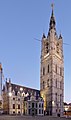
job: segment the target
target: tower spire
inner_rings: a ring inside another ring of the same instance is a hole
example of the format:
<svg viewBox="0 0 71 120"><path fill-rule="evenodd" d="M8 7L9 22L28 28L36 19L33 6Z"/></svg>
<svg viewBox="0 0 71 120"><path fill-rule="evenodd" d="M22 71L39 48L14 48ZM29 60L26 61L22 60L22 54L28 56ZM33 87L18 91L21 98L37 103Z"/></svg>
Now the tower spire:
<svg viewBox="0 0 71 120"><path fill-rule="evenodd" d="M54 4L53 3L51 4L52 10L50 21L50 27L49 25L50 29L52 29L54 28L55 30L55 23L56 25L54 14Z"/></svg>
<svg viewBox="0 0 71 120"><path fill-rule="evenodd" d="M54 4L53 3L51 5L53 11L54 7Z"/></svg>

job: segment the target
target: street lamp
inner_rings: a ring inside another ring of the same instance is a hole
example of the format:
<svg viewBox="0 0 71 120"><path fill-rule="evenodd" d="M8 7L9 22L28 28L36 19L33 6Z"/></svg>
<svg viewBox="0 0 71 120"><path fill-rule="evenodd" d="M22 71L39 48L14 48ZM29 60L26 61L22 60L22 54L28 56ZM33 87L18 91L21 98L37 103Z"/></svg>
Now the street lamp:
<svg viewBox="0 0 71 120"><path fill-rule="evenodd" d="M52 100L52 106L56 105L55 104L54 100L53 102Z"/></svg>
<svg viewBox="0 0 71 120"><path fill-rule="evenodd" d="M10 93L9 91L9 97L13 96L12 95L11 91Z"/></svg>
<svg viewBox="0 0 71 120"><path fill-rule="evenodd" d="M23 88L21 86L20 90L21 96L21 116L22 114L22 94Z"/></svg>
<svg viewBox="0 0 71 120"><path fill-rule="evenodd" d="M66 115L69 108L69 106L65 106L65 115L68 116Z"/></svg>
<svg viewBox="0 0 71 120"><path fill-rule="evenodd" d="M12 92L10 92L8 93L9 97L9 114L12 114L11 108L12 102L11 104L12 100L11 102Z"/></svg>

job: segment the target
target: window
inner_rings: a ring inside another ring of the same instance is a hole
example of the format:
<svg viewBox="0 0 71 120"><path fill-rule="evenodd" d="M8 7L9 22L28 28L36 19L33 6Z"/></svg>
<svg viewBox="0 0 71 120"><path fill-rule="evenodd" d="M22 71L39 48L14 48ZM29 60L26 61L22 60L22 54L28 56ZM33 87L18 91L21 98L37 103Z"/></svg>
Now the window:
<svg viewBox="0 0 71 120"><path fill-rule="evenodd" d="M57 78L56 80L56 89L57 87Z"/></svg>
<svg viewBox="0 0 71 120"><path fill-rule="evenodd" d="M12 99L15 100L15 98Z"/></svg>
<svg viewBox="0 0 71 120"><path fill-rule="evenodd" d="M39 109L39 114L41 114L41 109Z"/></svg>
<svg viewBox="0 0 71 120"><path fill-rule="evenodd" d="M32 108L34 108L34 103L32 103Z"/></svg>
<svg viewBox="0 0 71 120"><path fill-rule="evenodd" d="M60 107L61 105L62 99L62 95L60 93Z"/></svg>
<svg viewBox="0 0 71 120"><path fill-rule="evenodd" d="M43 80L43 90L45 87L45 82Z"/></svg>
<svg viewBox="0 0 71 120"><path fill-rule="evenodd" d="M15 114L15 111L13 111L13 114Z"/></svg>
<svg viewBox="0 0 71 120"><path fill-rule="evenodd" d="M43 107L43 102L42 104L42 109Z"/></svg>
<svg viewBox="0 0 71 120"><path fill-rule="evenodd" d="M61 112L60 108L59 111L60 112Z"/></svg>
<svg viewBox="0 0 71 120"><path fill-rule="evenodd" d="M20 111L18 111L18 114L20 114Z"/></svg>
<svg viewBox="0 0 71 120"><path fill-rule="evenodd" d="M29 110L29 116L30 114L30 108Z"/></svg>
<svg viewBox="0 0 71 120"><path fill-rule="evenodd" d="M42 109L42 113L43 115L43 111Z"/></svg>
<svg viewBox="0 0 71 120"><path fill-rule="evenodd" d="M17 91L15 91L15 96L17 96Z"/></svg>
<svg viewBox="0 0 71 120"><path fill-rule="evenodd" d="M47 87L49 87L49 78L47 81Z"/></svg>
<svg viewBox="0 0 71 120"><path fill-rule="evenodd" d="M59 43L57 43L56 48L57 48L57 52L59 55Z"/></svg>
<svg viewBox="0 0 71 120"><path fill-rule="evenodd" d="M48 66L48 74L49 72L49 64Z"/></svg>
<svg viewBox="0 0 71 120"><path fill-rule="evenodd" d="M62 87L62 82L60 80L60 90Z"/></svg>
<svg viewBox="0 0 71 120"><path fill-rule="evenodd" d="M13 104L13 109L15 109L15 104Z"/></svg>
<svg viewBox="0 0 71 120"><path fill-rule="evenodd" d="M57 105L57 92L55 95L56 103Z"/></svg>
<svg viewBox="0 0 71 120"><path fill-rule="evenodd" d="M60 68L60 76L62 76L62 68Z"/></svg>
<svg viewBox="0 0 71 120"><path fill-rule="evenodd" d="M36 108L35 113L37 116L37 110Z"/></svg>
<svg viewBox="0 0 71 120"><path fill-rule="evenodd" d="M49 51L49 43L47 41L46 46L46 53L50 52Z"/></svg>
<svg viewBox="0 0 71 120"><path fill-rule="evenodd" d="M36 109L37 107L37 102L36 104Z"/></svg>
<svg viewBox="0 0 71 120"><path fill-rule="evenodd" d="M41 103L39 103L39 109L41 107Z"/></svg>
<svg viewBox="0 0 71 120"><path fill-rule="evenodd" d="M55 67L56 67L55 70L57 74L57 63Z"/></svg>
<svg viewBox="0 0 71 120"><path fill-rule="evenodd" d="M20 101L20 98L18 98L18 101Z"/></svg>
<svg viewBox="0 0 71 120"><path fill-rule="evenodd" d="M57 113L57 108L56 111Z"/></svg>
<svg viewBox="0 0 71 120"><path fill-rule="evenodd" d="M45 68L43 66L43 75L45 75Z"/></svg>
<svg viewBox="0 0 71 120"><path fill-rule="evenodd" d="M18 104L18 109L20 109L20 104Z"/></svg>

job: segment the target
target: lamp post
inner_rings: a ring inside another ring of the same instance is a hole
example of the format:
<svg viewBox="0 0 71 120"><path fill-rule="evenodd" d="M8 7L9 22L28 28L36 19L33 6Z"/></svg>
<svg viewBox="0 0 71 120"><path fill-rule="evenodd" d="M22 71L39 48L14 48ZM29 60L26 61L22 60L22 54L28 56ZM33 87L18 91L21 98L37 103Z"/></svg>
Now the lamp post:
<svg viewBox="0 0 71 120"><path fill-rule="evenodd" d="M56 105L55 104L54 100L53 102L52 100L52 106Z"/></svg>
<svg viewBox="0 0 71 120"><path fill-rule="evenodd" d="M65 114L67 118L67 113L69 106L65 106Z"/></svg>
<svg viewBox="0 0 71 120"><path fill-rule="evenodd" d="M21 96L21 116L22 114L22 94L23 88L21 86L20 90Z"/></svg>
<svg viewBox="0 0 71 120"><path fill-rule="evenodd" d="M9 113L10 115L12 113L11 108L11 104L12 106L11 102L12 92L9 92Z"/></svg>

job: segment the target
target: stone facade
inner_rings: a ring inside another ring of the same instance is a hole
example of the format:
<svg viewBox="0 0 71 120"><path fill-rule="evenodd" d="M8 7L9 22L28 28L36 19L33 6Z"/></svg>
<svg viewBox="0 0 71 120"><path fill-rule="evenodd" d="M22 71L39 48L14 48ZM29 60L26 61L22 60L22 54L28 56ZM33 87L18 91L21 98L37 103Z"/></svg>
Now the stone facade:
<svg viewBox="0 0 71 120"><path fill-rule="evenodd" d="M40 91L42 98L43 96L44 102L44 106L45 114L49 115L58 116L62 116L63 114L63 107L64 91L64 65L63 48L63 40L61 35L60 33L59 38L57 34L55 25L56 25L55 19L53 11L53 10L52 8L52 12L50 20L49 29L47 37L46 37L44 33L42 39L41 57L41 61L40 78Z"/></svg>
<svg viewBox="0 0 71 120"><path fill-rule="evenodd" d="M40 96L40 91L38 90L26 87L11 83L11 81L10 80L6 80L6 82L4 86L3 87L3 112L6 114L12 114L16 115L19 114L23 115L24 113L24 108L25 110L24 105L24 101L27 96L30 100L31 94L35 94L36 92L36 96Z"/></svg>
<svg viewBox="0 0 71 120"><path fill-rule="evenodd" d="M36 96L36 94L34 95L30 95L32 96L28 99L25 99L24 102L24 114L26 115L30 115L35 116L36 115L43 116L44 114L44 103L43 98L39 97L41 96Z"/></svg>

